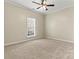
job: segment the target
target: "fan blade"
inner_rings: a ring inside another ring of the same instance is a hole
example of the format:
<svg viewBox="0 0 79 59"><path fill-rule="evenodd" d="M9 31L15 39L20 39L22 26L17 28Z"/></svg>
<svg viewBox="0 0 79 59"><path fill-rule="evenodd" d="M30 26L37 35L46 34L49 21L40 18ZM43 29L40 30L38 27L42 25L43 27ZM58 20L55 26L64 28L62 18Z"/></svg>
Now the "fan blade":
<svg viewBox="0 0 79 59"><path fill-rule="evenodd" d="M36 4L41 5L41 4L33 1L32 2Z"/></svg>
<svg viewBox="0 0 79 59"><path fill-rule="evenodd" d="M48 9L49 8L46 8L46 12Z"/></svg>
<svg viewBox="0 0 79 59"><path fill-rule="evenodd" d="M51 5L46 5L49 6L56 6L53 4L49 4Z"/></svg>
<svg viewBox="0 0 79 59"><path fill-rule="evenodd" d="M44 0L42 0L42 3L40 4L43 4Z"/></svg>
<svg viewBox="0 0 79 59"><path fill-rule="evenodd" d="M37 9L41 8L41 6L37 8Z"/></svg>

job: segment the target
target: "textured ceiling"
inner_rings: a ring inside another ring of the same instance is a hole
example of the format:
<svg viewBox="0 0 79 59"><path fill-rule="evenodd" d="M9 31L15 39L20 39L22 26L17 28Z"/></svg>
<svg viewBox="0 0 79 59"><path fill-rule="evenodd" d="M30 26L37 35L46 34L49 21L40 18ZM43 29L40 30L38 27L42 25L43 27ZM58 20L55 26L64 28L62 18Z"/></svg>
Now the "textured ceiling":
<svg viewBox="0 0 79 59"><path fill-rule="evenodd" d="M7 2L11 2L19 4L23 6L32 10L33 11L35 11L46 14L57 11L61 10L65 8L72 7L74 6L74 0L47 0L47 3L50 4L54 3L56 5L53 7L48 7L48 11L46 11L42 8L41 7L38 11L36 8L40 6L31 2L34 1L40 3L41 3L41 0L4 0Z"/></svg>

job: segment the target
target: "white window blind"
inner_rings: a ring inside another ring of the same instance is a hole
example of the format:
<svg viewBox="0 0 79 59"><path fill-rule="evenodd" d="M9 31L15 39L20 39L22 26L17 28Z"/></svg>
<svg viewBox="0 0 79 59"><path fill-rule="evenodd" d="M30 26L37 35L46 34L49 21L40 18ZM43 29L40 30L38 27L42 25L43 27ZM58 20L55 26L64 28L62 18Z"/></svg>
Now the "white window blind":
<svg viewBox="0 0 79 59"><path fill-rule="evenodd" d="M35 18L27 18L27 37L32 37L36 35L35 32L36 21Z"/></svg>

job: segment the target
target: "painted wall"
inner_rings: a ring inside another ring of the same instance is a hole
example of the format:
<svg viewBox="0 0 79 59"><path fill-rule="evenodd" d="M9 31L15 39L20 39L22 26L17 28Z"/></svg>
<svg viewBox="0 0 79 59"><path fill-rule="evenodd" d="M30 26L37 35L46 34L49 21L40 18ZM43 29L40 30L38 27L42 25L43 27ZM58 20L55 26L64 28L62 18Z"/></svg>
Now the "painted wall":
<svg viewBox="0 0 79 59"><path fill-rule="evenodd" d="M73 37L74 33L73 31L74 29L73 30L74 22L74 18L73 18L74 16L73 11L73 7L61 10L62 11L59 11L49 14L45 16L41 14L39 14L35 12L33 12L27 9L15 6L15 5L7 3L5 3L5 44L16 42L19 42L24 40L28 40L26 36L26 32L27 30L26 25L27 27L26 22L26 18L28 17L32 17L36 18L37 22L36 20L36 30L37 30L36 32L37 36L33 38L35 39L42 38L50 38L52 39L57 38L55 39L71 42L73 42L74 36Z"/></svg>
<svg viewBox="0 0 79 59"><path fill-rule="evenodd" d="M26 35L27 28L26 27L26 18L28 17L32 17L36 18L36 32L37 36L33 38L43 38L44 33L43 29L44 27L43 26L44 22L43 24L44 18L43 20L43 15L36 13L24 8L18 7L12 4L6 3L5 4L5 44L16 42L21 42L19 41L27 40Z"/></svg>
<svg viewBox="0 0 79 59"><path fill-rule="evenodd" d="M70 42L73 42L74 38L74 17L73 19L74 15L74 12L73 9L74 11L73 7L69 7L71 8L64 9L60 11L57 11L57 12L46 15L46 20L45 22L46 28L45 27L46 31L45 35L46 33L46 38L52 38L50 39L56 38L56 39Z"/></svg>

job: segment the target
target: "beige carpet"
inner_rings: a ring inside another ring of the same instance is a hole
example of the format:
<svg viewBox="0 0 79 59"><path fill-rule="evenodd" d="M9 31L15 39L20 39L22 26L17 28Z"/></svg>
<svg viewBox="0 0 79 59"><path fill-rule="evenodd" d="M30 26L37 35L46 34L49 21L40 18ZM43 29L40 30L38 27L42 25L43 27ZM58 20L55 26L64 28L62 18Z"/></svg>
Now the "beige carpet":
<svg viewBox="0 0 79 59"><path fill-rule="evenodd" d="M74 59L74 55L73 57L74 54L73 51L74 47L73 49L73 44L71 43L69 43L61 41L46 39L39 39L41 40L36 40L27 42L22 44L12 46L6 47L5 48L5 59Z"/></svg>

